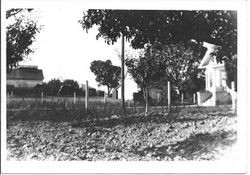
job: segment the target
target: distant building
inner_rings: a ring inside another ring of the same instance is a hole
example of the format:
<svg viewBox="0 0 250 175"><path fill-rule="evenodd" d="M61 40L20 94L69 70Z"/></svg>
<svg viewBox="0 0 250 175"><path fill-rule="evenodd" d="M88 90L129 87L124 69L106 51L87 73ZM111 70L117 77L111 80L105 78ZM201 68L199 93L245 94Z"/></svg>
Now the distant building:
<svg viewBox="0 0 250 175"><path fill-rule="evenodd" d="M39 84L42 84L43 82L44 77L43 75L43 71L36 66L21 66L16 69L12 70L12 71L7 73L7 85L10 85L15 87L16 88L32 88Z"/></svg>
<svg viewBox="0 0 250 175"><path fill-rule="evenodd" d="M89 89L88 93L89 91L89 96L96 96L96 89L92 87L88 86L88 91ZM81 87L82 91L83 90L85 96L86 85L82 84Z"/></svg>

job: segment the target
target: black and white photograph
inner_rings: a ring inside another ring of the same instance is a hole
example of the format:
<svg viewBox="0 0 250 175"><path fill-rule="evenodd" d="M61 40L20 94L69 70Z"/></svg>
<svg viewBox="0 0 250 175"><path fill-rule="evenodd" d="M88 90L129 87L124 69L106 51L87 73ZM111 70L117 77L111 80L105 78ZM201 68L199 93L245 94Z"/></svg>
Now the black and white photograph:
<svg viewBox="0 0 250 175"><path fill-rule="evenodd" d="M1 157L3 173L58 173L94 172L105 173L128 172L137 173L246 173L247 149L246 145L247 93L246 14L246 1L219 1L213 3L206 1L207 6L196 1L190 1L195 6L180 4L172 5L173 1L158 1L147 1L143 6L143 1L136 1L135 5L119 2L115 5L94 5L87 1L90 5L77 1L32 2L27 0L22 4L13 0L8 3L6 0L2 2L1 17L1 133Z"/></svg>

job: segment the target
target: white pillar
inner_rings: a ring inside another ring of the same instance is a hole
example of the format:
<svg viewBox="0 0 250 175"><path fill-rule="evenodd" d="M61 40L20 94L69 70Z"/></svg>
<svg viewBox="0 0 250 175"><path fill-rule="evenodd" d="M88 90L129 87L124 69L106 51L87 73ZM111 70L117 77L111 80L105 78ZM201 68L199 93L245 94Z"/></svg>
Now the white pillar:
<svg viewBox="0 0 250 175"><path fill-rule="evenodd" d="M194 92L193 97L193 103L197 102L196 101L195 97L196 97Z"/></svg>
<svg viewBox="0 0 250 175"><path fill-rule="evenodd" d="M184 93L181 93L181 100L183 104L184 101Z"/></svg>

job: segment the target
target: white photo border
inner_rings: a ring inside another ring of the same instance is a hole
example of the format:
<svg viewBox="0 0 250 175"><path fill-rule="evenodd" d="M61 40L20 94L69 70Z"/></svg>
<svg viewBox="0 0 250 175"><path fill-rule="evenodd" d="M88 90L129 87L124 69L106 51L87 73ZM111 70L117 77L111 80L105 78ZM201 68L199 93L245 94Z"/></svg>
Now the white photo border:
<svg viewBox="0 0 250 175"><path fill-rule="evenodd" d="M245 173L247 166L247 111L247 84L247 70L247 5L247 1L241 0L216 0L218 1L208 0L129 0L125 1L117 0L89 0L85 1L75 0L22 0L2 0L1 15L1 44L1 76L1 149L1 155L2 173ZM95 9L144 9L167 10L236 10L238 19L238 106L238 120L237 143L236 148L237 154L232 159L219 161L207 161L167 162L160 161L142 162L114 162L98 161L94 162L80 161L65 161L61 162L51 161L7 161L6 158L6 44L6 33L5 29L6 25L5 12L7 8L28 8L34 8L70 8L81 9L78 7L83 7L82 10L90 8Z"/></svg>

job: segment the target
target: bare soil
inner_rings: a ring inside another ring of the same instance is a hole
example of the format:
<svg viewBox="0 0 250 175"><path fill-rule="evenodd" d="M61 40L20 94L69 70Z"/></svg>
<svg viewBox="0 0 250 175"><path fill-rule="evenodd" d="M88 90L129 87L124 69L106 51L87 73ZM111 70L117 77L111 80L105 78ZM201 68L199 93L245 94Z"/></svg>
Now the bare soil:
<svg viewBox="0 0 250 175"><path fill-rule="evenodd" d="M108 120L92 122L87 122L79 124L72 122L38 121L8 121L7 132L7 160L53 160L57 161L72 160L85 160L89 161L104 160L113 160L117 161L126 160L135 160L146 161L150 160L167 161L206 160L215 160L220 159L225 156L225 152L233 146L237 140L237 131L236 129L237 117L233 114L229 112L214 112L208 113L189 112L185 113L176 113L172 114L164 113L152 113L147 115L139 114L123 117L114 116Z"/></svg>

